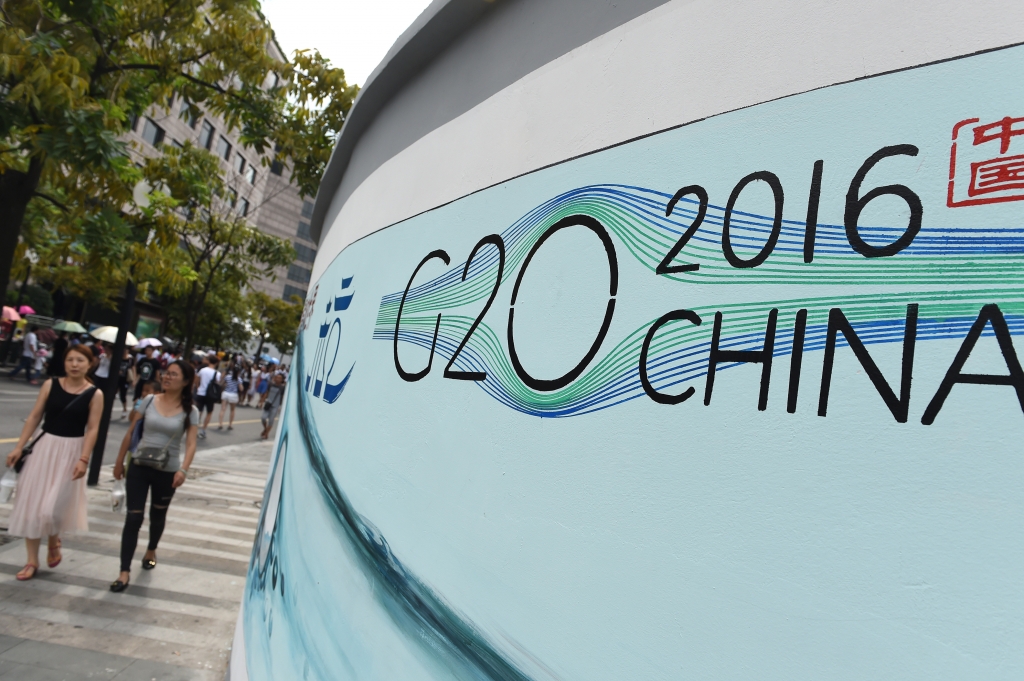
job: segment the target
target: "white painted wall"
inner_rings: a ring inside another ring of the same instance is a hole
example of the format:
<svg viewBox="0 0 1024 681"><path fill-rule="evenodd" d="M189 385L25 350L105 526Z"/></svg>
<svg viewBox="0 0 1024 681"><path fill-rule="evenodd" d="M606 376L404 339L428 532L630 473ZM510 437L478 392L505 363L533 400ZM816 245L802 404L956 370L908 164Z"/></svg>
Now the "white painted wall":
<svg viewBox="0 0 1024 681"><path fill-rule="evenodd" d="M338 253L350 243L384 227L483 188L527 172L639 136L739 108L837 83L1024 41L1024 3L1001 0L873 0L837 2L833 0L675 0L555 60L416 142L376 170L342 206L331 204L325 224L325 235L311 278L315 282Z"/></svg>

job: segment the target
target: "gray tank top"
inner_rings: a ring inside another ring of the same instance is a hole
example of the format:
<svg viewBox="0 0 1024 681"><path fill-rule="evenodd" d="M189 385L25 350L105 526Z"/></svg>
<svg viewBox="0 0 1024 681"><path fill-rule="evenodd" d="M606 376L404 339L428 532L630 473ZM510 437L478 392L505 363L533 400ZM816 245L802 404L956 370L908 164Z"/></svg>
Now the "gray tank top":
<svg viewBox="0 0 1024 681"><path fill-rule="evenodd" d="M185 413L181 412L170 417L162 416L153 403L154 396L150 395L136 409L145 419L142 438L139 444L140 448L155 448L162 449L170 443L168 449L169 457L167 463L161 470L171 472L179 470L181 463L181 441L184 434L184 425ZM190 424L197 425L200 419L198 411L193 405Z"/></svg>

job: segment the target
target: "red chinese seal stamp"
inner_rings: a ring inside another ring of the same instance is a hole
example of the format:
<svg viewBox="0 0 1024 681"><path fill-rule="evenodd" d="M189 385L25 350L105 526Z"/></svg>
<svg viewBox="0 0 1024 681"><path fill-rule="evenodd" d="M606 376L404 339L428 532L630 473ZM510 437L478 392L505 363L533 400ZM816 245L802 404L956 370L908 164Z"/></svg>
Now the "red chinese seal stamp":
<svg viewBox="0 0 1024 681"><path fill-rule="evenodd" d="M953 128L947 203L948 207L958 207L1024 200L1024 139L1018 139L1024 136L1024 117L1014 118L1008 116L990 123L980 123L980 119L972 118L958 122Z"/></svg>

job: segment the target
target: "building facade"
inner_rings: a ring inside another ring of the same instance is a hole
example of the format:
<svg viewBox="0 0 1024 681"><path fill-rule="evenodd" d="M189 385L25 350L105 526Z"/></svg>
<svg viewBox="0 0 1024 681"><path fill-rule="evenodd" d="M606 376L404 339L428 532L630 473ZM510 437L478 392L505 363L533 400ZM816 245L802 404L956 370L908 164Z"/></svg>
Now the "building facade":
<svg viewBox="0 0 1024 681"><path fill-rule="evenodd" d="M238 131L229 129L221 118L206 111L194 118L188 114L188 101L176 96L168 108L154 107L144 115L133 120L126 138L131 144L130 151L137 161L157 155L163 145L183 146L186 141L209 151L219 159L223 179L230 189L229 209L260 230L292 243L297 253L296 261L290 266L277 269L273 276L251 282L252 288L286 300L292 300L295 295L304 301L317 246L310 234L310 220L314 203L300 196L298 188L288 180L289 167L273 160L271 153L261 153L240 143ZM270 50L276 58L284 59L280 49L273 43Z"/></svg>

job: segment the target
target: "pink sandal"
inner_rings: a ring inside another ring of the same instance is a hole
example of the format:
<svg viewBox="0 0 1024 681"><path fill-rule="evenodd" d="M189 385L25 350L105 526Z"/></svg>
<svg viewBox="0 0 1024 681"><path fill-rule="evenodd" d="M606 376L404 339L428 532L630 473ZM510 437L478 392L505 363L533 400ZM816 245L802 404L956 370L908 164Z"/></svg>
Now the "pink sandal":
<svg viewBox="0 0 1024 681"><path fill-rule="evenodd" d="M52 569L56 567L61 563L62 559L61 547L62 545L59 538L54 548L48 546L48 567ZM57 553L57 560L52 560L55 549Z"/></svg>
<svg viewBox="0 0 1024 681"><path fill-rule="evenodd" d="M38 570L38 566L28 562L16 576L17 581L27 581L35 577ZM30 567L33 568L32 574L26 576L22 576L23 572Z"/></svg>

